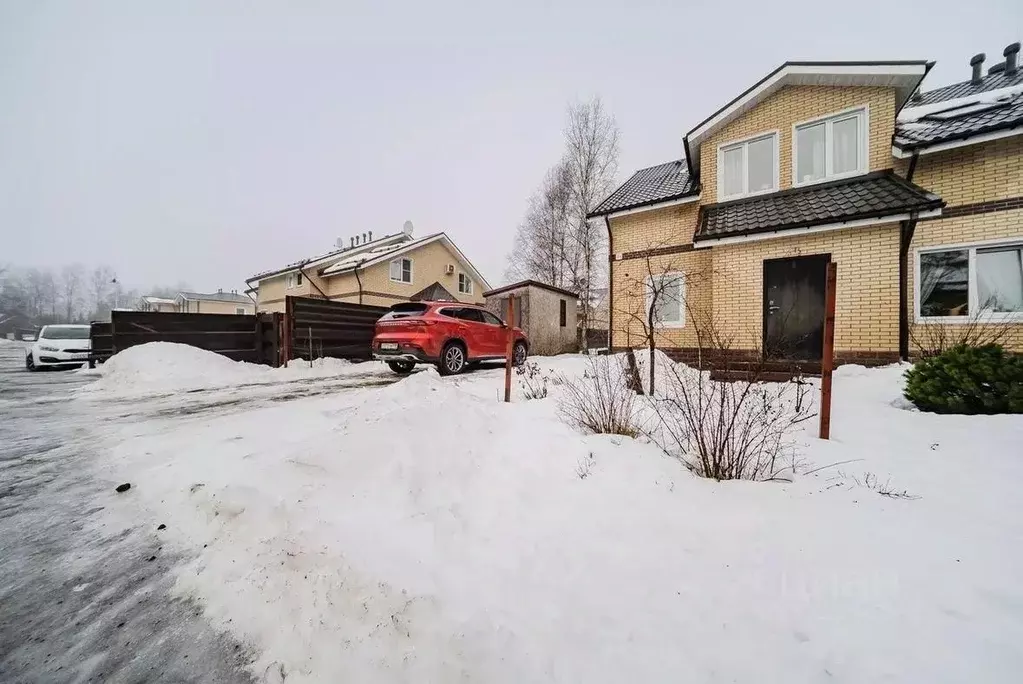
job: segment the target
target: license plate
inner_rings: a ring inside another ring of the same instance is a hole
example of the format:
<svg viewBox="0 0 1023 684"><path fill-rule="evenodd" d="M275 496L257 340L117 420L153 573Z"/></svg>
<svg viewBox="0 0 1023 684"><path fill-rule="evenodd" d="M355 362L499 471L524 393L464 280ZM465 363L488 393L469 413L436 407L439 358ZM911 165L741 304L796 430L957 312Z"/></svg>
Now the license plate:
<svg viewBox="0 0 1023 684"><path fill-rule="evenodd" d="M379 345L381 350L398 350L398 344L393 342L383 342Z"/></svg>
<svg viewBox="0 0 1023 684"><path fill-rule="evenodd" d="M88 356L87 352L82 354L74 354L72 355L72 359L77 360L88 360Z"/></svg>

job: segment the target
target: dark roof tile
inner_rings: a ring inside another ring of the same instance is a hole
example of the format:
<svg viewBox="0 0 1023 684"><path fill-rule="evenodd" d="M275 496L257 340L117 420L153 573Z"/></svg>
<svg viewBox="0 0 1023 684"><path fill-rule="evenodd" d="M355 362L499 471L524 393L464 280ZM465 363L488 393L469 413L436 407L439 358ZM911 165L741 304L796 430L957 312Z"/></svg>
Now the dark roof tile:
<svg viewBox="0 0 1023 684"><path fill-rule="evenodd" d="M895 215L909 212L935 209L945 205L940 198L886 170L852 178L804 187L794 188L771 194L710 205L701 208L699 226L695 237L696 241L817 226L840 222Z"/></svg>
<svg viewBox="0 0 1023 684"><path fill-rule="evenodd" d="M1017 94L1011 99L993 108L959 117L940 120L925 115L914 121L896 122L894 141L895 146L905 151L953 140L965 139L978 135L1023 126L1023 94Z"/></svg>
<svg viewBox="0 0 1023 684"><path fill-rule="evenodd" d="M593 217L619 211L677 199L698 194L699 188L692 182L684 159L665 163L639 170L594 209L588 216Z"/></svg>
<svg viewBox="0 0 1023 684"><path fill-rule="evenodd" d="M1009 87L1023 83L1023 69L1017 69L1014 73L1008 74L1004 72L984 76L979 84L975 84L971 81L965 81L922 93L908 102L905 107L913 107L927 105L953 99L968 97L992 90Z"/></svg>

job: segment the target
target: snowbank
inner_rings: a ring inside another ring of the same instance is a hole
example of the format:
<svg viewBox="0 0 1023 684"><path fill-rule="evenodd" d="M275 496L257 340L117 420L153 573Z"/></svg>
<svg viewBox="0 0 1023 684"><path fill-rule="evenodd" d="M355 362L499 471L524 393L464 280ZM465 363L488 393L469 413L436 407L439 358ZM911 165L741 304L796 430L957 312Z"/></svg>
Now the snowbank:
<svg viewBox="0 0 1023 684"><path fill-rule="evenodd" d="M442 379L431 368L388 387L358 390L168 426L95 425L108 479L133 482L131 495L104 503L131 524L168 524L164 538L195 560L179 568L178 591L199 601L214 624L253 645L255 674L284 671L287 681L684 682L1014 682L1023 667L1023 501L1017 491L1023 476L1023 419L1017 416L937 416L899 408L902 367L875 370L846 367L835 374L832 442L814 440L815 423L798 436L809 462L823 468L790 484L707 481L695 478L647 442L579 434L558 420L558 385L548 399L501 404L501 370ZM587 364L577 356L535 360L550 372L582 373ZM892 499L871 488L867 472L919 499Z"/></svg>
<svg viewBox="0 0 1023 684"><path fill-rule="evenodd" d="M103 393L118 395L143 395L295 381L307 378L327 378L348 375L381 374L388 372L384 365L377 363L355 364L345 360L330 358L316 359L311 366L308 361L293 360L285 367L276 369L261 365L234 361L222 355L187 345L167 342L154 342L132 347L118 353L87 374L100 376L99 380L76 391L86 394Z"/></svg>

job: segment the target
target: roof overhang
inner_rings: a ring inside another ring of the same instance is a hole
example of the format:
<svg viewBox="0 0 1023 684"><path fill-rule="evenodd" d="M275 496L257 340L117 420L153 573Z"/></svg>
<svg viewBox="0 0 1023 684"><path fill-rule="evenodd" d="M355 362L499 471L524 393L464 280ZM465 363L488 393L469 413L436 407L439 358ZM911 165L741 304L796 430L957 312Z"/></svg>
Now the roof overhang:
<svg viewBox="0 0 1023 684"><path fill-rule="evenodd" d="M928 144L912 144L901 146L893 143L892 150L893 156L897 158L910 158L915 154L924 155L964 147L1019 135L1023 135L1023 122L1016 122L1011 127L992 131L968 134L961 137Z"/></svg>
<svg viewBox="0 0 1023 684"><path fill-rule="evenodd" d="M661 209L700 201L700 194L690 195L675 199L655 201L641 204L610 212L601 213L599 212L592 213L587 216L587 220L604 217L611 219L638 213Z"/></svg>
<svg viewBox="0 0 1023 684"><path fill-rule="evenodd" d="M786 62L699 124L685 135L684 142L690 174L698 175L701 144L716 131L747 112L782 88L789 85L893 87L896 92L896 113L904 106L932 66L934 62L920 61L873 62Z"/></svg>
<svg viewBox="0 0 1023 684"><path fill-rule="evenodd" d="M829 231L891 223L909 220L916 218L930 218L940 216L942 210L938 208L919 212L885 215L861 219L835 222L819 225L794 228L783 228L776 230L764 230L753 233L713 238L694 239L694 249L698 249L733 244L796 236Z"/></svg>

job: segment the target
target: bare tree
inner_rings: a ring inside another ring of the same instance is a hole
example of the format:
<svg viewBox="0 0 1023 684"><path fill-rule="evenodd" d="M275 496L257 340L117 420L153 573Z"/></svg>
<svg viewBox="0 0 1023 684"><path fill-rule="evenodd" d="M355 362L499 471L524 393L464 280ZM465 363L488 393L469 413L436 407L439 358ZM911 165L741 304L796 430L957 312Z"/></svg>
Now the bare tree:
<svg viewBox="0 0 1023 684"><path fill-rule="evenodd" d="M60 290L65 309L65 322L74 322L76 311L82 302L82 289L84 278L84 267L80 264L72 264L62 268Z"/></svg>
<svg viewBox="0 0 1023 684"><path fill-rule="evenodd" d="M531 198L525 219L517 230L513 252L509 257L509 265L506 275L511 279L533 278L558 287L573 287L577 249L571 235L571 191L569 171L566 164L560 162L549 170L541 186Z"/></svg>
<svg viewBox="0 0 1023 684"><path fill-rule="evenodd" d="M604 271L594 272L607 261L600 258L606 247L606 233L586 219L586 215L612 190L617 169L619 150L619 132L614 118L606 111L600 97L595 97L587 102L575 104L569 108L565 131L566 147L565 160L570 178L575 242L580 252L581 271L577 287L582 305L581 328L583 350L585 350L594 289L599 286Z"/></svg>
<svg viewBox="0 0 1023 684"><path fill-rule="evenodd" d="M97 319L102 318L110 310L109 298L108 296L111 291L115 279L112 269L107 266L99 266L93 270L90 275L89 284L91 300L91 316Z"/></svg>

